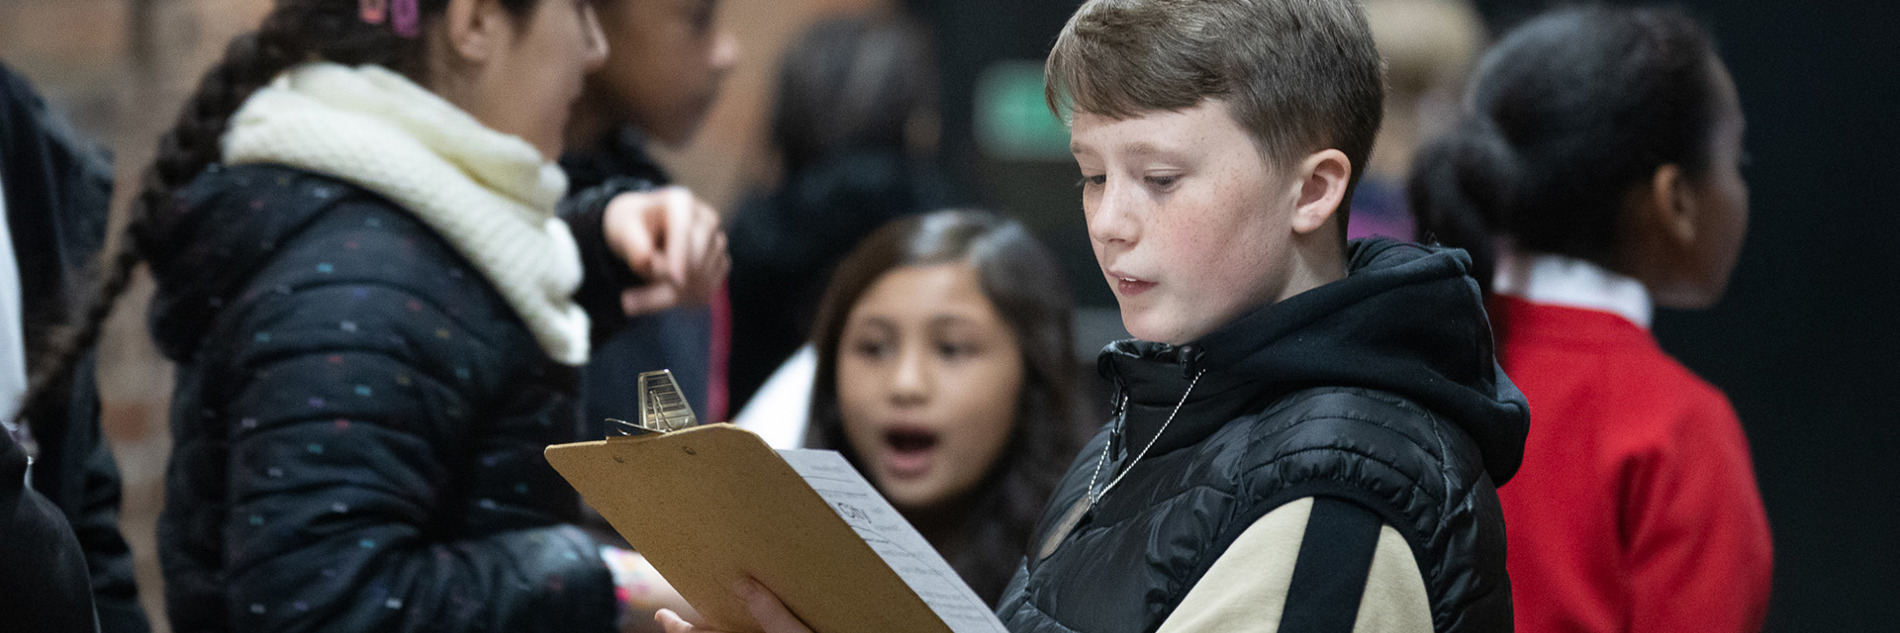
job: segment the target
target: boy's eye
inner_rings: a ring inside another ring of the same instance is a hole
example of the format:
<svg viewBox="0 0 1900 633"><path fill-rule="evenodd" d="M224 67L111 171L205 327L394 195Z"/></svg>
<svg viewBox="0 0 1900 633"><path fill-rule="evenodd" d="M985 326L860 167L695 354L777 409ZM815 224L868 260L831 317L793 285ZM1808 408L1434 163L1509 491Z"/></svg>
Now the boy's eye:
<svg viewBox="0 0 1900 633"><path fill-rule="evenodd" d="M1164 190L1169 189L1179 182L1181 176L1177 175L1156 175L1145 177L1145 181L1152 187Z"/></svg>
<svg viewBox="0 0 1900 633"><path fill-rule="evenodd" d="M1085 188L1092 186L1101 186L1105 184L1106 180L1106 175L1084 176L1078 181L1076 187Z"/></svg>

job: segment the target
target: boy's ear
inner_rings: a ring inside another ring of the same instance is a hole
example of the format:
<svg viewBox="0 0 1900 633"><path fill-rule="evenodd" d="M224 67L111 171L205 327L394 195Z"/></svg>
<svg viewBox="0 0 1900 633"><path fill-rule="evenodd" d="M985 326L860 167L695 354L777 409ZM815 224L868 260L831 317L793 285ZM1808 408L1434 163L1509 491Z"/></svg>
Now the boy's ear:
<svg viewBox="0 0 1900 633"><path fill-rule="evenodd" d="M1344 200L1352 172L1352 164L1344 153L1336 149L1325 149L1310 155L1301 162L1294 174L1298 181L1298 196L1293 213L1291 225L1296 233L1309 234L1326 225Z"/></svg>
<svg viewBox="0 0 1900 633"><path fill-rule="evenodd" d="M1674 246L1692 244L1697 237L1697 206L1687 181L1680 167L1674 164L1666 164L1659 167L1653 175L1649 190L1650 202L1648 223L1656 225Z"/></svg>
<svg viewBox="0 0 1900 633"><path fill-rule="evenodd" d="M497 50L513 27L509 20L510 16L498 0L450 0L442 19L443 29L449 49L464 62L486 62Z"/></svg>

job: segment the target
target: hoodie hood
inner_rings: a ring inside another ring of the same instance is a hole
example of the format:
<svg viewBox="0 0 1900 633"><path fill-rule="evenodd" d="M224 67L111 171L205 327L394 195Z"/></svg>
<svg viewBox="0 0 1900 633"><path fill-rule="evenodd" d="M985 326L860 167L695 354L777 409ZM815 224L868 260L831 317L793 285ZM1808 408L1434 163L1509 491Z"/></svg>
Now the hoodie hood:
<svg viewBox="0 0 1900 633"><path fill-rule="evenodd" d="M148 315L150 329L159 350L175 362L185 360L214 322L214 317L253 276L267 266L290 239L345 196L370 196L366 192L341 182L276 166L225 167L213 164L190 185L173 196L170 209L157 214L139 235L142 250L150 254L148 262L157 287ZM270 212L259 212L269 196Z"/></svg>
<svg viewBox="0 0 1900 633"><path fill-rule="evenodd" d="M1200 441L1235 417L1300 389L1327 386L1360 387L1396 394L1429 409L1466 431L1482 452L1485 469L1499 486L1510 479L1520 464L1528 426L1528 403L1497 364L1490 327L1477 283L1469 276L1470 260L1463 250L1424 246L1382 238L1369 238L1348 244L1348 277L1253 311L1200 340L1179 346L1132 340L1111 343L1100 356L1099 369L1126 399L1125 436L1140 445L1169 425L1152 450L1157 454ZM1180 402L1179 420L1166 422Z"/></svg>

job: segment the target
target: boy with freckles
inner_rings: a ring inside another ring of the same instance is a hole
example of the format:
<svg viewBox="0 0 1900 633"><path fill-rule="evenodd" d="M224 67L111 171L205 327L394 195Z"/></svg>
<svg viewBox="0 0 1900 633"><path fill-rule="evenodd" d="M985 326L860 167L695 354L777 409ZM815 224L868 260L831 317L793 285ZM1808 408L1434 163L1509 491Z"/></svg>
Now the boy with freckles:
<svg viewBox="0 0 1900 633"><path fill-rule="evenodd" d="M1094 0L1082 6L1058 38L1047 64L1048 100L1069 121L1091 243L1132 339L1104 349L1098 367L1116 388L1116 413L1066 473L997 612L1010 631L1509 631L1512 621L1503 521L1496 491L1517 469L1528 424L1527 403L1498 368L1480 295L1464 252L1381 239L1345 241L1347 201L1366 164L1381 116L1381 65L1360 6L1351 0ZM746 582L734 588L769 632L804 629L767 588ZM658 618L674 633L695 629L664 612Z"/></svg>

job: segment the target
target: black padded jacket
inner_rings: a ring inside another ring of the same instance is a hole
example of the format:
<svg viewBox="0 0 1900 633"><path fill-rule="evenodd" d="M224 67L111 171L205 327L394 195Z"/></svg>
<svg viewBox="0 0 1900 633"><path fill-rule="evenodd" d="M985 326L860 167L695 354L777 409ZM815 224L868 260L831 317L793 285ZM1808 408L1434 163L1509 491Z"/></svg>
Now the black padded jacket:
<svg viewBox="0 0 1900 633"><path fill-rule="evenodd" d="M149 318L156 343L178 365L171 418L175 440L158 537L173 631L611 631L616 607L610 574L598 556L598 543L571 524L580 512L577 495L542 458L546 445L576 440L578 370L552 361L497 291L444 240L398 206L351 184L279 166L212 167L162 212L144 240L158 286ZM597 314L615 304L616 289L599 275L612 260L600 238L598 207L568 219L588 265L581 303Z"/></svg>
<svg viewBox="0 0 1900 633"><path fill-rule="evenodd" d="M1282 504L1305 497L1337 497L1371 510L1406 539L1422 572L1437 631L1510 631L1512 622L1503 519L1495 489L1517 470L1528 425L1527 403L1495 364L1490 330L1465 253L1375 238L1351 243L1349 277L1253 312L1194 343L1177 347L1130 340L1109 345L1100 358L1101 371L1127 399L1126 416L1099 433L1070 468L1032 542L1062 539L1047 559L1029 560L1008 589L998 614L1017 633L1154 631L1242 530ZM1197 373L1201 380L1149 452L1066 536L1051 527L1083 496L1105 442L1110 454L1097 488L1157 434Z"/></svg>
<svg viewBox="0 0 1900 633"><path fill-rule="evenodd" d="M119 531L121 480L104 436L92 354L88 353L70 370L57 378L59 397L46 398L24 413L40 450L32 469L32 491L22 489L23 480L11 467L16 463L23 469L26 454L1 437L0 482L0 620L8 631L75 630L51 625L67 612L91 624L94 609L102 633L143 633L151 629L139 604L131 551ZM18 268L28 369L35 372L53 359L45 347L83 315L89 261L104 242L112 181L110 162L57 115L22 77L0 65L0 189L4 189L6 219ZM43 562L68 553L27 533L76 543L84 563L75 570L61 570ZM90 609L83 607L87 595L54 595L66 590L64 581L90 587ZM48 507L55 508L64 520L34 515Z"/></svg>

